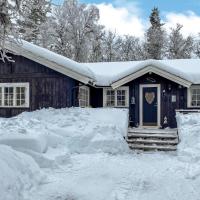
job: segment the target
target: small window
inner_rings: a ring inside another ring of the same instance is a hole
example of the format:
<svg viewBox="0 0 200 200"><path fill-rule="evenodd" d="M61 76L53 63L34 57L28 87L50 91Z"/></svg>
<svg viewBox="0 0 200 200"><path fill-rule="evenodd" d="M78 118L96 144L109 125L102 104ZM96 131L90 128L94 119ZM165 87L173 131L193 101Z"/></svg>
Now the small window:
<svg viewBox="0 0 200 200"><path fill-rule="evenodd" d="M113 90L109 90L109 88L106 92L107 101L106 102L106 106L110 107L115 106L115 91Z"/></svg>
<svg viewBox="0 0 200 200"><path fill-rule="evenodd" d="M188 91L188 107L200 107L200 85L198 86L191 86L190 90L189 88Z"/></svg>
<svg viewBox="0 0 200 200"><path fill-rule="evenodd" d="M129 105L129 88L127 87L121 87L119 88L114 90L110 88L104 88L104 106L107 107L128 107Z"/></svg>
<svg viewBox="0 0 200 200"><path fill-rule="evenodd" d="M89 87L85 86L80 86L79 89L79 107L89 107L89 97L90 99L89 94Z"/></svg>
<svg viewBox="0 0 200 200"><path fill-rule="evenodd" d="M29 107L29 83L0 83L0 107Z"/></svg>

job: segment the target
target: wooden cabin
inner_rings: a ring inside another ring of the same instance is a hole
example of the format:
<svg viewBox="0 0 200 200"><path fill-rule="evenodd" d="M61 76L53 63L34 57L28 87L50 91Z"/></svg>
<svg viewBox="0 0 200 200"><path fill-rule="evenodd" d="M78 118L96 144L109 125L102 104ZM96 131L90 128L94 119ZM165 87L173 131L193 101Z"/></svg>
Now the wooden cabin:
<svg viewBox="0 0 200 200"><path fill-rule="evenodd" d="M0 62L0 117L9 117L14 116L24 111L31 111L43 108L53 107L54 108L60 108L76 106L85 107L108 107L125 108L129 109L130 121L130 126L137 127L152 127L163 128L168 127L173 128L177 127L175 115L175 110L195 109L199 109L200 105L200 59L171 60L154 60L121 62L87 63L78 63L48 50L29 43L23 40L21 45L13 44L7 44L6 47L11 53L14 62Z"/></svg>

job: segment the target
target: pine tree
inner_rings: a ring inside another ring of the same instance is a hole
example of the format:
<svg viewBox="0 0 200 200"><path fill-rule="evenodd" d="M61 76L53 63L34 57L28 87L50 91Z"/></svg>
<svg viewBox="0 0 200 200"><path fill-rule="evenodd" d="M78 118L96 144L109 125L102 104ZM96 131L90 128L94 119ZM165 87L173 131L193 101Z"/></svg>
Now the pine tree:
<svg viewBox="0 0 200 200"><path fill-rule="evenodd" d="M171 29L171 32L169 36L168 53L168 58L173 59L190 58L192 57L193 47L193 41L192 37L189 36L186 38L185 39L181 33L181 29L184 27L182 25L178 24L177 23L176 27Z"/></svg>
<svg viewBox="0 0 200 200"><path fill-rule="evenodd" d="M162 26L165 24L162 24L160 19L159 12L158 8L154 8L152 11L152 12L149 19L150 19L151 27L147 30L146 34L145 38L146 37L145 47L144 48L146 52L146 57L149 59L161 59L162 57L164 45L165 37L165 32Z"/></svg>
<svg viewBox="0 0 200 200"><path fill-rule="evenodd" d="M50 11L50 5L51 5L49 0L25 0L22 2L21 9L23 15L18 21L19 29L20 27L20 32L22 33L23 39L28 40L26 41L32 42L36 44L40 44L41 36L40 32L41 32L42 25L46 22L47 18L47 15Z"/></svg>

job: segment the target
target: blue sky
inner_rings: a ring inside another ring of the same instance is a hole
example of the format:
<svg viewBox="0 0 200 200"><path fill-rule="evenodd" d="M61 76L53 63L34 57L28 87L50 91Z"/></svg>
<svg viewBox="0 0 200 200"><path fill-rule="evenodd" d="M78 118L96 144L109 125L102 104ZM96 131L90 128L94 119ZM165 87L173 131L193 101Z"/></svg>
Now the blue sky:
<svg viewBox="0 0 200 200"><path fill-rule="evenodd" d="M96 4L100 11L100 23L110 30L114 30L120 34L129 34L141 37L143 33L148 26L148 18L150 14L152 8L156 6L160 9L161 13L161 17L165 25L167 30L174 26L178 23L183 24L183 33L186 37L186 35L197 34L200 30L200 0L80 0L80 2L85 3L91 3ZM58 4L63 3L63 0L54 0L52 1ZM134 31L129 29L129 27L133 27Z"/></svg>
<svg viewBox="0 0 200 200"><path fill-rule="evenodd" d="M200 15L200 0L128 0L126 1L132 3L134 2L144 11L145 15L149 15L150 10L155 6L160 8L159 9L165 12L185 12L189 10L191 10ZM113 0L80 0L80 2L89 3L94 3L98 4L103 3L109 3L116 4L114 3L115 1ZM60 3L64 1L62 0L53 0L53 2L58 3Z"/></svg>

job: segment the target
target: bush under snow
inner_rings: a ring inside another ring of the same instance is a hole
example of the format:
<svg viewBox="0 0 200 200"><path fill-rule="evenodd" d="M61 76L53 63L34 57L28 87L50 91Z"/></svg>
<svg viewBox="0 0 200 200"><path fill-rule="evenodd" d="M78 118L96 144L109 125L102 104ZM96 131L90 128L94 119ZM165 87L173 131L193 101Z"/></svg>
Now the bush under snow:
<svg viewBox="0 0 200 200"><path fill-rule="evenodd" d="M44 176L41 172L39 167L38 166L31 157L22 153L16 151L7 146L1 145L0 146L0 200L21 200L26 199L29 195L30 190L34 190L37 185L41 183L44 178Z"/></svg>

